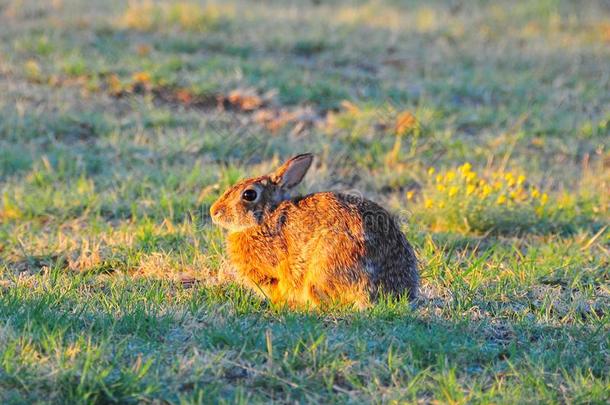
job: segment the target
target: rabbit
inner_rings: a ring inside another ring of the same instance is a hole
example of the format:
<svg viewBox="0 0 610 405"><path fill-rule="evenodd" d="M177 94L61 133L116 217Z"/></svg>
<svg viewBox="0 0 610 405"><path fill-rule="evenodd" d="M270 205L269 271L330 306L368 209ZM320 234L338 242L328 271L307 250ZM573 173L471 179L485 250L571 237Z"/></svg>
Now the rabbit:
<svg viewBox="0 0 610 405"><path fill-rule="evenodd" d="M313 162L313 154L308 153L294 156L271 174L243 180L228 189L210 208L210 215L215 224L227 230L226 245L230 262L236 269L244 284L276 304L286 304L291 307L313 307L333 303L352 305L363 309L376 301L380 292L397 296L407 294L410 300L416 299L419 280L417 261L413 250L391 215L378 204L363 198L336 192L320 192L302 196L290 197L290 190L301 182Z"/></svg>

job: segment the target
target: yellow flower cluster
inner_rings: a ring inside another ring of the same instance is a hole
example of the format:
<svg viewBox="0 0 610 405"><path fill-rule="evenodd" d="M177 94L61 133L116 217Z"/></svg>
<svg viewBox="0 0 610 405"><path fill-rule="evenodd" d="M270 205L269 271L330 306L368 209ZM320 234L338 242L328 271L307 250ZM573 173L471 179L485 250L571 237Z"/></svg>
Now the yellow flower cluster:
<svg viewBox="0 0 610 405"><path fill-rule="evenodd" d="M541 211L548 199L548 194L541 192L536 186L527 186L527 180L524 175L511 172L497 171L483 177L473 170L470 163L465 163L456 169L437 174L434 168L428 169L428 175L434 188L424 193L424 207L429 208L437 207L442 208L448 205L461 205L466 202L477 201L486 206L490 205L509 206L523 203L536 205Z"/></svg>

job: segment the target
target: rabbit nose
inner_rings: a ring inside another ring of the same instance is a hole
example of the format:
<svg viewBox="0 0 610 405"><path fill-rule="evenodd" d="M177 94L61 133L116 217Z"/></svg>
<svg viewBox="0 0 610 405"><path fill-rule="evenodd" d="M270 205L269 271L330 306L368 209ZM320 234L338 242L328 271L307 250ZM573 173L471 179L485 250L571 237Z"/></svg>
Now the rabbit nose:
<svg viewBox="0 0 610 405"><path fill-rule="evenodd" d="M224 214L224 208L220 207L216 205L212 205L212 206L210 209L210 214L212 218L214 218L220 216Z"/></svg>

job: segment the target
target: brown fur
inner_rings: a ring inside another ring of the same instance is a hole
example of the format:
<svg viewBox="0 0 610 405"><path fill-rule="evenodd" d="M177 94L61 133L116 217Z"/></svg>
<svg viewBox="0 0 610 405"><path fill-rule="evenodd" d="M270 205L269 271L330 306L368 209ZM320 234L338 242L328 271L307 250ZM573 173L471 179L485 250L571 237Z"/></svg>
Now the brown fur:
<svg viewBox="0 0 610 405"><path fill-rule="evenodd" d="M322 192L294 198L287 198L286 191L300 182L310 165L312 156L308 154L295 156L272 174L242 181L231 188L213 204L210 211L214 222L228 230L227 245L229 258L249 287L267 297L274 303L286 303L292 306L316 306L323 303L338 302L363 307L375 300L380 291L397 295L405 293L412 299L416 297L419 277L414 252L390 214L374 202L358 197L331 192ZM260 197L254 202L245 201L241 196L246 189L255 189Z"/></svg>

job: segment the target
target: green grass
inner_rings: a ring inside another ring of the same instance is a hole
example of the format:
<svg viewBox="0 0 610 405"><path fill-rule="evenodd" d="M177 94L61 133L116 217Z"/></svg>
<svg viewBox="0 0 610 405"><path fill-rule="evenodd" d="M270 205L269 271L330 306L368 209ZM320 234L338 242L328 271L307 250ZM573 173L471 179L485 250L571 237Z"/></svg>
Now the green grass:
<svg viewBox="0 0 610 405"><path fill-rule="evenodd" d="M331 1L309 2L88 2L80 0L38 1L0 2L0 403L254 403L258 402L353 403L606 403L610 395L610 168L610 85L607 66L610 59L610 10L604 2L548 1L515 2ZM289 155L312 150L317 159L301 190L356 190L396 212L421 261L422 296L417 305L387 299L360 313L339 308L318 312L294 311L272 306L233 283L233 270L226 262L222 232L209 223L208 207L226 187L245 176L265 173ZM454 171L465 163L493 185L493 173L525 175L522 187L529 197L509 202L512 185L490 192L468 193L467 182L451 183L439 190L434 176ZM255 101L254 112L243 106Z"/></svg>

